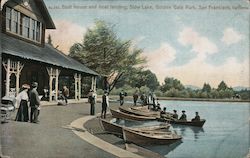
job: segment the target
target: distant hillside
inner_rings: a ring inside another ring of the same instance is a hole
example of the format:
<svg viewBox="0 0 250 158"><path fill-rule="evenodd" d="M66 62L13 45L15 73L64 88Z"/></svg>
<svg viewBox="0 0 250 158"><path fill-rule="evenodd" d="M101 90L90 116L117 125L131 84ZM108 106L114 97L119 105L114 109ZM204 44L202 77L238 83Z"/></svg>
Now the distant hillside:
<svg viewBox="0 0 250 158"><path fill-rule="evenodd" d="M233 87L234 92L235 91L237 91L246 90L244 89L250 90L250 87L236 86L237 87Z"/></svg>
<svg viewBox="0 0 250 158"><path fill-rule="evenodd" d="M200 87L191 85L185 85L185 88L189 88L193 90L195 90L202 89Z"/></svg>

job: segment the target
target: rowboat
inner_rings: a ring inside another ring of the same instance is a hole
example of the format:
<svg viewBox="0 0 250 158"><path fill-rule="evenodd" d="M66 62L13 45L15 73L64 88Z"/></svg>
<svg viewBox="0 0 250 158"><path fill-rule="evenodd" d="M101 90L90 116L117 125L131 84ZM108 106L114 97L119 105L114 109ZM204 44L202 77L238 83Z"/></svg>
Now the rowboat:
<svg viewBox="0 0 250 158"><path fill-rule="evenodd" d="M132 107L119 107L119 109L120 111L125 113L132 114L140 116L145 116L158 117L160 116L160 112L154 111L153 111L146 109L143 108L143 110L136 109L135 111Z"/></svg>
<svg viewBox="0 0 250 158"><path fill-rule="evenodd" d="M167 132L162 132L148 131L136 130L132 130L128 128L123 128L123 137L126 142L131 142L139 145L152 144L167 144L165 145L171 144L178 141L178 140L182 139L182 137L176 134Z"/></svg>
<svg viewBox="0 0 250 158"><path fill-rule="evenodd" d="M205 119L201 119L200 121L190 121L176 120L172 120L169 122L175 124L184 125L191 126L202 127L206 121Z"/></svg>
<svg viewBox="0 0 250 158"><path fill-rule="evenodd" d="M122 136L122 128L124 128L120 125L113 123L110 121L104 119L100 119L101 121L102 126L104 130L114 134Z"/></svg>
<svg viewBox="0 0 250 158"><path fill-rule="evenodd" d="M161 121L168 122L172 124L184 125L191 126L201 127L205 124L206 120L204 119L199 120L201 121L189 121L179 120L172 118L159 118L156 120Z"/></svg>
<svg viewBox="0 0 250 158"><path fill-rule="evenodd" d="M131 106L131 109L135 110L139 110L143 111L144 110L148 110L148 106Z"/></svg>
<svg viewBox="0 0 250 158"><path fill-rule="evenodd" d="M156 117L146 116L140 116L132 114L125 113L117 110L110 109L110 111L113 117L127 120L131 120L142 121L152 120L156 120Z"/></svg>
<svg viewBox="0 0 250 158"><path fill-rule="evenodd" d="M164 132L168 131L169 127L170 129L170 124L165 124L167 123L163 124L151 126L148 126L134 127L130 129L134 130L149 131L153 131L158 132L156 131L160 132Z"/></svg>
<svg viewBox="0 0 250 158"><path fill-rule="evenodd" d="M108 120L102 119L100 119L102 126L104 130L109 132L110 133L115 134L121 136L123 135L122 128L123 130L123 126L119 125ZM151 126L147 126L132 128L129 129L133 130L150 131L165 132L169 129L170 125L168 124L161 124L159 125Z"/></svg>

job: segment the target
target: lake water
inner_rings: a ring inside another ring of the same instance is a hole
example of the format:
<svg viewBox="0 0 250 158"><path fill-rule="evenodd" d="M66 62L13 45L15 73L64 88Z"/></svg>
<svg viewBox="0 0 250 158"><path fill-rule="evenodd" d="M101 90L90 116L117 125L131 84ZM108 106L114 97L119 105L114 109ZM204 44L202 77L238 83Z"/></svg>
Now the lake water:
<svg viewBox="0 0 250 158"><path fill-rule="evenodd" d="M201 118L206 119L206 122L202 128L196 127L182 126L180 125L171 127L171 130L175 131L179 134L183 136L182 141L176 143L169 146L165 145L151 146L144 146L144 147L161 154L169 158L244 158L248 154L250 145L250 116L250 103L233 103L215 102L171 101L160 101L161 107L166 107L168 111L172 112L175 108L178 112L178 114L180 117L182 109L186 111L187 117L189 120L195 116L195 112L198 111ZM138 122L129 122L125 121L125 126L141 126L153 124L160 124L155 121L142 123Z"/></svg>

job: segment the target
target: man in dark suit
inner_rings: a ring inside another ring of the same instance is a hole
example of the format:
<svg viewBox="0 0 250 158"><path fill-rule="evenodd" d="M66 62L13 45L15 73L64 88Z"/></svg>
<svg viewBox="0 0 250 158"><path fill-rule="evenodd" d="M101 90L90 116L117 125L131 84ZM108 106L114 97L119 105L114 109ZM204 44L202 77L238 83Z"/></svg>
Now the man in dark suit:
<svg viewBox="0 0 250 158"><path fill-rule="evenodd" d="M30 116L30 121L33 123L38 123L38 109L40 105L40 101L39 96L37 90L38 84L37 82L33 82L32 85L32 90L30 92L30 105L31 109Z"/></svg>

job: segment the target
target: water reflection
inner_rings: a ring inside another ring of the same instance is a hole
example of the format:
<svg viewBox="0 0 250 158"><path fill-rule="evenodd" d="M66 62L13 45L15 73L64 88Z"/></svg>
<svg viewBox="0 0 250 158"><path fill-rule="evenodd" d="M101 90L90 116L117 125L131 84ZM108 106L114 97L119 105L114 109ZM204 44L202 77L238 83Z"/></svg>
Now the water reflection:
<svg viewBox="0 0 250 158"><path fill-rule="evenodd" d="M185 136L189 136L191 134L187 132L192 131L194 135L194 139L195 141L198 140L201 135L201 133L205 133L204 129L202 128L204 127L195 127L191 126L179 125L173 124L172 127L173 127L173 131L174 131L178 133L179 130L180 133L179 134L185 137Z"/></svg>
<svg viewBox="0 0 250 158"><path fill-rule="evenodd" d="M183 143L182 140L180 140L172 144L168 145L154 145L142 146L145 148L151 150L160 154L161 155L165 156L176 148L181 144Z"/></svg>

